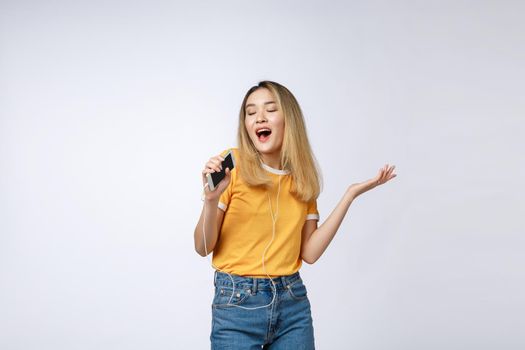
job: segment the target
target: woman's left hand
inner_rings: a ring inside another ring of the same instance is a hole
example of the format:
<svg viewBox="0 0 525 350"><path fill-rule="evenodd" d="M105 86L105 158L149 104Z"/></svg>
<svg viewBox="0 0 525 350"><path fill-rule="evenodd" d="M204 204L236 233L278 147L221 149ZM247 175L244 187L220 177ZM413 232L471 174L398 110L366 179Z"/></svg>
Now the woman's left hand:
<svg viewBox="0 0 525 350"><path fill-rule="evenodd" d="M379 185L381 185L387 182L393 178L397 176L397 174L393 174L393 169L394 171L395 165L390 167L387 163L383 168L380 169L376 177L373 178L361 183L353 184L348 188L347 193L351 195L355 198L360 195L374 188Z"/></svg>

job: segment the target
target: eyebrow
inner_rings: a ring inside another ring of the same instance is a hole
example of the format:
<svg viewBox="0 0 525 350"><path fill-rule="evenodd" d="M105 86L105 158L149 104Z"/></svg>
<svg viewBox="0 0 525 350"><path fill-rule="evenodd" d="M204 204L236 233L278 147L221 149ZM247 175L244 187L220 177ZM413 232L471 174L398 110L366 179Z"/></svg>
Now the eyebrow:
<svg viewBox="0 0 525 350"><path fill-rule="evenodd" d="M273 104L277 103L273 101L267 101L269 102L265 102L264 105ZM248 104L244 107L247 108L253 106L255 106L255 104L251 103L253 104Z"/></svg>

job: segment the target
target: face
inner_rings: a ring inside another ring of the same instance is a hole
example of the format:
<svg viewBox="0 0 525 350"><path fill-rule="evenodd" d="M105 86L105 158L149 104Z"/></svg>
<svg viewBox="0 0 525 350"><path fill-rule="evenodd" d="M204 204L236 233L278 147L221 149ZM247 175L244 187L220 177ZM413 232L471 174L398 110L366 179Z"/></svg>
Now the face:
<svg viewBox="0 0 525 350"><path fill-rule="evenodd" d="M284 118L272 93L267 88L259 88L248 97L245 107L245 127L254 145L264 158L268 158L279 159L282 144L284 135Z"/></svg>

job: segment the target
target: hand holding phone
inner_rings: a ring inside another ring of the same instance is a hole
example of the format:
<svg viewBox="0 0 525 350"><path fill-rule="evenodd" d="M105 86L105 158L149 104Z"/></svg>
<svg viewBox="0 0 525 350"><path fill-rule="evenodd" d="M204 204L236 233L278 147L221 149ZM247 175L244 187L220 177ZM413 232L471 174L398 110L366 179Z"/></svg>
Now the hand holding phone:
<svg viewBox="0 0 525 350"><path fill-rule="evenodd" d="M229 168L230 172L232 171L235 166L235 163L232 151L231 150L223 157L222 166L222 170L218 172L211 173L207 173L206 177L209 189L213 191L218 187L219 183L223 180L226 175L226 168Z"/></svg>

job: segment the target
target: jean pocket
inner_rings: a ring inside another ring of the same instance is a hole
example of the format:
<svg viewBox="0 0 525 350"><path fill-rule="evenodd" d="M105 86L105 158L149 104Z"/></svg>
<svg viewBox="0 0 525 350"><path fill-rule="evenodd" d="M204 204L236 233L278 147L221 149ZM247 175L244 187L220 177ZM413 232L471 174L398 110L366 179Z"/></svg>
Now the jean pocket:
<svg viewBox="0 0 525 350"><path fill-rule="evenodd" d="M287 286L287 289L291 297L296 300L303 300L307 298L307 290L305 286L302 282L301 280L298 280Z"/></svg>
<svg viewBox="0 0 525 350"><path fill-rule="evenodd" d="M224 307L236 305L240 305L246 302L246 300L250 297L251 293L250 289L246 290L236 288L234 292L231 287L217 286L215 289L215 293L214 298L212 304L213 307Z"/></svg>

